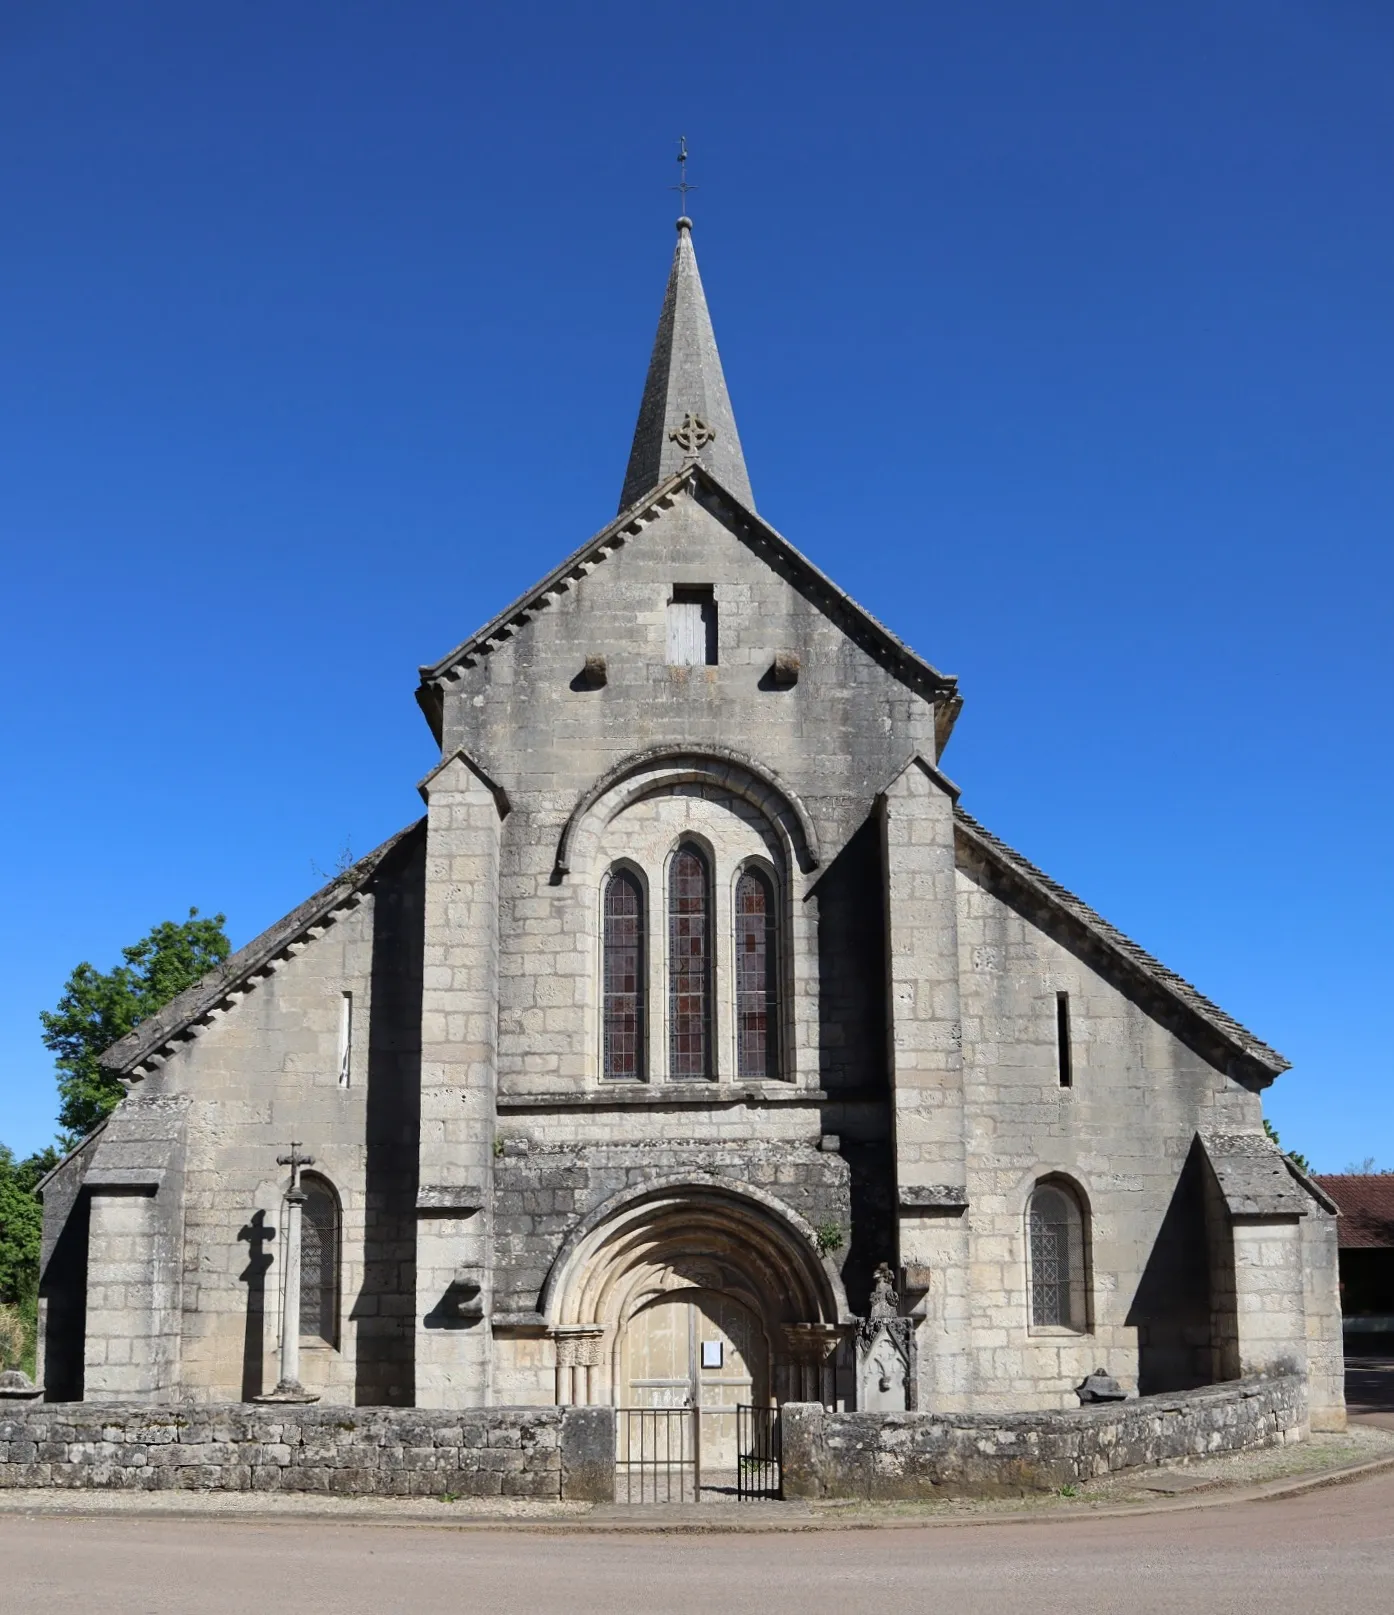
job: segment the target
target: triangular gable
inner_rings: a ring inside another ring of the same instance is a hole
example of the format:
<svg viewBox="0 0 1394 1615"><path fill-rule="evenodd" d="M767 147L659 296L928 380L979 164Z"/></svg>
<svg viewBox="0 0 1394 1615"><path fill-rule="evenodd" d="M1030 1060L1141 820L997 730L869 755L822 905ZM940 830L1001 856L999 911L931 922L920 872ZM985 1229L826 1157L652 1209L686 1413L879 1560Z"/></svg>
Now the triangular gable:
<svg viewBox="0 0 1394 1615"><path fill-rule="evenodd" d="M903 643L782 536L734 496L702 464L691 464L668 478L565 559L544 578L436 664L421 666L418 699L439 742L441 737L443 687L457 669L474 665L510 638L618 548L635 537L686 493L699 501L838 626L841 631L895 677L935 706L938 747L942 750L962 705L955 677L940 672Z"/></svg>
<svg viewBox="0 0 1394 1615"><path fill-rule="evenodd" d="M137 1080L147 1074L147 1068L159 1064L175 1043L188 1040L216 1009L256 984L254 978L275 968L276 961L316 926L331 921L337 910L355 904L361 892L394 851L405 846L414 836L424 835L424 818L388 839L305 901L108 1048L100 1057L101 1069L124 1079Z"/></svg>
<svg viewBox="0 0 1394 1615"><path fill-rule="evenodd" d="M1222 1069L1235 1061L1231 1074L1262 1088L1290 1066L1290 1062L1076 897L987 830L962 809L955 806L956 834L961 855L991 866L1011 886L1067 921L1086 945L1083 953L1143 989L1142 997L1152 996L1181 1011L1200 1032L1206 1055Z"/></svg>

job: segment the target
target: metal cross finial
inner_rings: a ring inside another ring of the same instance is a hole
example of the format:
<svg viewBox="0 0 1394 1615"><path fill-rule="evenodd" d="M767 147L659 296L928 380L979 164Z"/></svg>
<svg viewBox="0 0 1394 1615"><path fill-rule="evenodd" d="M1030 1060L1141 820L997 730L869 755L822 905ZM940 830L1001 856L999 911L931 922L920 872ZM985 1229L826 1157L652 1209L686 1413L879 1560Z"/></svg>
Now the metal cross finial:
<svg viewBox="0 0 1394 1615"><path fill-rule="evenodd" d="M680 180L678 184L670 188L679 192L681 196L682 212L685 218L688 212L687 201L687 192L699 188L688 183L686 179L686 166L688 159L688 154L685 134L680 139L677 161L680 169Z"/></svg>
<svg viewBox="0 0 1394 1615"><path fill-rule="evenodd" d="M299 1187L298 1175L300 1168L315 1165L313 1156L300 1154L300 1141L292 1141L289 1155L278 1155L276 1163L291 1166L291 1178L290 1193L296 1192Z"/></svg>

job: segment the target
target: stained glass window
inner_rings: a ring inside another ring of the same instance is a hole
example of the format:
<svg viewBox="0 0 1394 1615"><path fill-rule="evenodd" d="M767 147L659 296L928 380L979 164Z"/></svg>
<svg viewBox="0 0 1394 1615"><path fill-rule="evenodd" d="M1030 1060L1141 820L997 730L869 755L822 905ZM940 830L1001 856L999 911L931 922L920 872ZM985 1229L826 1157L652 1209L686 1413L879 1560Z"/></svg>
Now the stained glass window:
<svg viewBox="0 0 1394 1615"><path fill-rule="evenodd" d="M707 860L697 847L684 843L671 862L669 878L669 1076L676 1080L709 1078L712 1074L710 1012L711 1004L711 963L710 884Z"/></svg>
<svg viewBox="0 0 1394 1615"><path fill-rule="evenodd" d="M339 1270L339 1211L335 1195L326 1183L308 1176L302 1182L305 1198L301 1215L301 1270L300 1327L302 1336L313 1336L331 1345L337 1345Z"/></svg>
<svg viewBox="0 0 1394 1615"><path fill-rule="evenodd" d="M737 1067L741 1079L775 1078L778 1074L777 1029L778 1025L775 893L767 876L758 869L746 869L738 879L735 896L735 963Z"/></svg>
<svg viewBox="0 0 1394 1615"><path fill-rule="evenodd" d="M1071 1296L1071 1227L1074 1209L1062 1189L1041 1185L1031 1196L1029 1219L1031 1295L1031 1321L1034 1326L1071 1325L1077 1321L1072 1317Z"/></svg>
<svg viewBox="0 0 1394 1615"><path fill-rule="evenodd" d="M644 1011L645 1007L644 916L643 892L638 878L628 870L613 872L606 886L604 899L603 976L603 1076L608 1079L640 1079L644 1072Z"/></svg>

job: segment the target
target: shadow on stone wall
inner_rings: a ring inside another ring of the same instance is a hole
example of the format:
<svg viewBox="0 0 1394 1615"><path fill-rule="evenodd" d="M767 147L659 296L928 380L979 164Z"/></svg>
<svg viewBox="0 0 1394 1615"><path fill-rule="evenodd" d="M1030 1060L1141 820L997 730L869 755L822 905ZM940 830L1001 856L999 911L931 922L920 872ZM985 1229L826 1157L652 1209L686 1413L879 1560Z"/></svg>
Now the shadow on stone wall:
<svg viewBox="0 0 1394 1615"><path fill-rule="evenodd" d="M877 1263L895 1260L896 1236L891 1187L895 1181L889 1131L859 1137L844 1105L850 1101L884 1105L888 1097L886 928L880 826L872 817L858 829L817 881L819 936L819 1081L829 1098L823 1121L824 1131L841 1136L841 1152L850 1169L851 1243L844 1253L842 1274L852 1308L864 1311Z"/></svg>
<svg viewBox="0 0 1394 1615"><path fill-rule="evenodd" d="M248 1244L248 1263L238 1277L247 1287L244 1333L242 1378L242 1401L251 1401L266 1389L264 1381L265 1338L266 1274L274 1259L266 1247L275 1237L275 1230L267 1225L265 1210L257 1210L246 1225L239 1230L237 1238Z"/></svg>
<svg viewBox="0 0 1394 1615"><path fill-rule="evenodd" d="M374 916L366 1112L365 1240L362 1284L350 1312L356 1323L355 1401L360 1405L410 1406L414 1401L415 1224L420 1096L420 1041L424 907L425 839L423 826L378 873L373 882Z"/></svg>
<svg viewBox="0 0 1394 1615"><path fill-rule="evenodd" d="M1145 1395L1189 1389L1210 1383L1215 1378L1211 1320L1210 1252L1206 1218L1203 1150L1197 1139L1186 1160L1148 1258L1125 1322L1138 1329L1139 1393Z"/></svg>
<svg viewBox="0 0 1394 1615"><path fill-rule="evenodd" d="M45 1315L43 1370L43 1387L46 1402L81 1401L84 1393L86 1305L90 1200L87 1194L79 1191L44 1268L40 1293Z"/></svg>

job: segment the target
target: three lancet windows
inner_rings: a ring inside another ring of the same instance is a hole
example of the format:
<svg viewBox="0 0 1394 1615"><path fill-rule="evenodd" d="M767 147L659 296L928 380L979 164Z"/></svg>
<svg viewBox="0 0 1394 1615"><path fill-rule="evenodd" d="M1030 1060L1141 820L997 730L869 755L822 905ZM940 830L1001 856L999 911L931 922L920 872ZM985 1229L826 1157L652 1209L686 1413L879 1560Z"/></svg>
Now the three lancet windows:
<svg viewBox="0 0 1394 1615"><path fill-rule="evenodd" d="M713 1080L718 1076L716 1011L719 991L728 992L734 1013L734 1077L745 1082L779 1077L779 927L774 883L766 871L753 864L741 868L732 896L731 981L728 988L718 981L715 891L711 859L698 844L684 840L669 859L663 895L664 1048L669 1081ZM602 1076L608 1080L642 1080L648 1075L650 926L644 887L636 873L622 866L609 872L602 897Z"/></svg>

